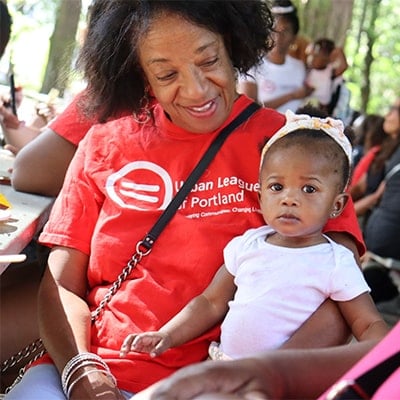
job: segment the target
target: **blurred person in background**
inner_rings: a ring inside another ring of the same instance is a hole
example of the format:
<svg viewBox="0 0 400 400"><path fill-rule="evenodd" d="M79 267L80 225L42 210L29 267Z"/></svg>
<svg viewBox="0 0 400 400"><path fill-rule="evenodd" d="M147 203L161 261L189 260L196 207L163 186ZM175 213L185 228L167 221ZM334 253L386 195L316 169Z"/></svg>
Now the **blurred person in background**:
<svg viewBox="0 0 400 400"><path fill-rule="evenodd" d="M399 277L398 270L400 263L400 171L400 98L397 98L385 116L383 127L389 138L382 144L381 149L375 158L383 164L382 180L375 192L365 197L366 201L370 201L371 212L364 229L364 236L368 252L365 257L364 266L364 274L368 283L372 290L371 295L378 304L378 309L382 312L393 315L398 319L400 318L400 298L398 290ZM392 269L373 257L374 254L387 260L392 260L393 265L397 266L397 270Z"/></svg>
<svg viewBox="0 0 400 400"><path fill-rule="evenodd" d="M348 122L343 115L338 115L336 112L340 102L343 102L344 96L347 89L344 84L343 74L348 67L346 57L342 48L336 46L333 40L326 38L319 38L310 44L307 49L307 62L308 70L306 84L313 89L313 90L308 100L315 101L319 107L327 112L329 116L334 116L341 119L347 124ZM341 108L344 105L340 104Z"/></svg>
<svg viewBox="0 0 400 400"><path fill-rule="evenodd" d="M304 98L308 96L312 91L305 82L306 78L306 70L304 62L289 55L290 48L295 42L299 29L299 21L296 8L290 0L274 0L272 10L275 20L273 39L275 43L274 48L269 52L263 56L260 64L255 66L248 71L246 75L240 75L238 85L238 91L245 94L263 106L273 108L283 113L288 109L295 112L302 103Z"/></svg>
<svg viewBox="0 0 400 400"><path fill-rule="evenodd" d="M385 118L378 115L371 114L365 116L361 123L355 130L356 134L355 145L354 147L364 154L354 168L352 179L350 186L350 193L355 204L356 212L360 222L361 227L363 228L368 217L371 209L379 199L379 192L376 192L384 176L385 163L388 152L384 148L391 147L392 138L384 131L384 124ZM372 193L374 195L369 197Z"/></svg>
<svg viewBox="0 0 400 400"><path fill-rule="evenodd" d="M354 133L353 146L353 166L356 168L361 159L368 154L372 148L373 150L368 158L367 164L363 164L361 169L357 173L355 168L354 171L351 184L353 185L357 183L357 182L369 166L374 157L373 154L379 149L382 142L387 136L383 129L384 116L376 114L368 114L364 115L361 115L354 121L352 125Z"/></svg>

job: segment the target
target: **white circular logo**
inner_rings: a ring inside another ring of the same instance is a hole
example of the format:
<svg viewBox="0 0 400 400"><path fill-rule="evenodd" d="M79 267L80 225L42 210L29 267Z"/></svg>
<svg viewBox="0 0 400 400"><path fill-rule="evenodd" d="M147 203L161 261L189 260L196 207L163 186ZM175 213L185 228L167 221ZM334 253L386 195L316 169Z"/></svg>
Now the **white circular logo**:
<svg viewBox="0 0 400 400"><path fill-rule="evenodd" d="M173 187L172 182L170 177L166 170L151 162L145 161L137 161L128 164L115 173L108 177L106 184L106 189L111 199L124 208L139 210L159 209L163 211L172 199Z"/></svg>

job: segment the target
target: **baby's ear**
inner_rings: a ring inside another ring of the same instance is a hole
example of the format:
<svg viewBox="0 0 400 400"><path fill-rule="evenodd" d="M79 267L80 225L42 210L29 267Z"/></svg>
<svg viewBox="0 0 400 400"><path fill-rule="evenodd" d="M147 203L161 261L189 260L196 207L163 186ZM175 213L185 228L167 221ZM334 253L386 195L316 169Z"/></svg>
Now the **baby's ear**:
<svg viewBox="0 0 400 400"><path fill-rule="evenodd" d="M347 193L340 193L340 194L336 196L334 203L333 208L330 215L330 218L337 218L342 212L349 198L349 194Z"/></svg>

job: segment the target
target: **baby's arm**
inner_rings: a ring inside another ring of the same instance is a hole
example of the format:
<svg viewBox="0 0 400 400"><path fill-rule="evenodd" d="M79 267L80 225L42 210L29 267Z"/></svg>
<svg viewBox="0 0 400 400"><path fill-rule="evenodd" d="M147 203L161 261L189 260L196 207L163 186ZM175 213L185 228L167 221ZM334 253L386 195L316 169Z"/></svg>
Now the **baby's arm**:
<svg viewBox="0 0 400 400"><path fill-rule="evenodd" d="M153 357L157 356L172 347L178 346L188 341L197 337L220 322L227 312L228 308L228 303L233 297L236 288L232 276L223 265L216 274L211 282L204 292L192 300L175 316L156 332L146 332L139 334L132 334L127 336L123 343L120 353L122 358L130 351L145 352L149 353Z"/></svg>
<svg viewBox="0 0 400 400"><path fill-rule="evenodd" d="M378 311L369 293L364 293L351 300L343 302L338 302L339 308L347 323L351 329L353 334L358 341L362 341L372 339L379 340L386 335L389 330L389 328Z"/></svg>

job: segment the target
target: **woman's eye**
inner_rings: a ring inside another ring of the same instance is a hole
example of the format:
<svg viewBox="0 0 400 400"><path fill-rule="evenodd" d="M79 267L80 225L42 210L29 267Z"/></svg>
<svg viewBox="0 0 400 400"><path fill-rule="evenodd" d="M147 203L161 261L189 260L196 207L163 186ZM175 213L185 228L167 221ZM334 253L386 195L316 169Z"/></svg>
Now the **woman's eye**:
<svg viewBox="0 0 400 400"><path fill-rule="evenodd" d="M157 75L157 80L162 81L160 82L164 82L170 80L174 78L175 74L176 73L173 72L166 74L158 76Z"/></svg>
<svg viewBox="0 0 400 400"><path fill-rule="evenodd" d="M217 63L218 59L218 57L216 57L210 60L208 60L202 63L203 66L206 67L212 66Z"/></svg>
<svg viewBox="0 0 400 400"><path fill-rule="evenodd" d="M316 192L316 188L310 185L307 185L303 187L303 191L306 193L312 193Z"/></svg>
<svg viewBox="0 0 400 400"><path fill-rule="evenodd" d="M281 184L277 183L270 185L270 189L275 192L277 192L283 189L283 186Z"/></svg>

